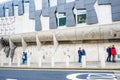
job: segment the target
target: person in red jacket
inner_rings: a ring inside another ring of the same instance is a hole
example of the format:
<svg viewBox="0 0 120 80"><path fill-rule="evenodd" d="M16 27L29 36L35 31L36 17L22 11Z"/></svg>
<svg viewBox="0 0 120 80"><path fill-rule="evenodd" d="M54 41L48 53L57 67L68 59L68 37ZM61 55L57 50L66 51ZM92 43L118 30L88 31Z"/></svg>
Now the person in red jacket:
<svg viewBox="0 0 120 80"><path fill-rule="evenodd" d="M117 54L115 46L113 45L111 49L112 61L112 62L116 62L116 60L115 59Z"/></svg>

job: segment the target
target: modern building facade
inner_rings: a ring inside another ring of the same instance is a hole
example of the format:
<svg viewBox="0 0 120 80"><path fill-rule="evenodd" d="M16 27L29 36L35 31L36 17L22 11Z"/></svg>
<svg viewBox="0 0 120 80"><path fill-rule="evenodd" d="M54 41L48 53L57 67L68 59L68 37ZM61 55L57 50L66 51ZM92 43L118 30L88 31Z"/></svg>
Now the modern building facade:
<svg viewBox="0 0 120 80"><path fill-rule="evenodd" d="M0 6L0 29L1 39L2 37L9 42L8 46L10 49L7 53L12 54L11 50L15 49L14 55L13 62L16 62L19 57L21 58L23 52L27 52L31 61L32 62L36 63L40 60L42 60L42 62L50 62L53 60L56 62L65 62L66 58L66 56L69 56L71 62L76 62L78 59L78 52L79 47L84 48L86 51L86 57L87 61L99 61L103 58L106 58L107 53L106 52L106 48L111 45L115 45L116 48L118 53L120 52L120 26L119 28L120 22L120 1L118 0L14 0L9 2L1 3ZM0 53L1 61L9 62L8 61L9 58L6 58L5 52L4 49L6 48L1 45L1 49ZM16 48L13 46L17 46Z"/></svg>

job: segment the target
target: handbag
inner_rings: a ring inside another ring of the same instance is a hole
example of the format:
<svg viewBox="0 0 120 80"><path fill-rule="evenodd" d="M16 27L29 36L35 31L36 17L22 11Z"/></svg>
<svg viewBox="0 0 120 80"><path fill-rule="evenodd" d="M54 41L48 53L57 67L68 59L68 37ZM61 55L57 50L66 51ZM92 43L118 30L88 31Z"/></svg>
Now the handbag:
<svg viewBox="0 0 120 80"><path fill-rule="evenodd" d="M117 54L117 57L120 58L120 54Z"/></svg>

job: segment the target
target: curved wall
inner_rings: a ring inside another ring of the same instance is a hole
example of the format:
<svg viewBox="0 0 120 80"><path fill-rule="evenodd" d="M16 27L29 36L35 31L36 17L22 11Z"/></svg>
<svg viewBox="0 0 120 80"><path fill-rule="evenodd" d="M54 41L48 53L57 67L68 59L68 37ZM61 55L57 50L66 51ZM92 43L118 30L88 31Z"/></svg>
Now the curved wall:
<svg viewBox="0 0 120 80"><path fill-rule="evenodd" d="M14 44L19 45L16 49L14 59L18 59L16 57L17 54L23 55L22 54L23 51L28 52L29 57L30 56L32 64L33 63L38 63L39 59L43 58L42 59L42 62L48 63L48 62L50 63L53 56L55 57L55 62L65 62L66 59L65 59L68 55L70 56L70 60L71 62L79 60L78 59L78 55L77 51L79 48L80 47L85 49L87 54L87 61L97 61L101 60L101 56L105 53L107 57L106 48L110 45L115 45L117 49L118 54L119 53L120 43L119 38L120 40L119 30L120 32L120 26L119 28L120 23L118 22L116 23L115 23L107 25L94 25L82 27L78 27L62 29L57 29L46 31L35 32L31 33L17 34L18 35L0 36L7 40L11 40ZM1 49L1 55L5 55L2 48Z"/></svg>

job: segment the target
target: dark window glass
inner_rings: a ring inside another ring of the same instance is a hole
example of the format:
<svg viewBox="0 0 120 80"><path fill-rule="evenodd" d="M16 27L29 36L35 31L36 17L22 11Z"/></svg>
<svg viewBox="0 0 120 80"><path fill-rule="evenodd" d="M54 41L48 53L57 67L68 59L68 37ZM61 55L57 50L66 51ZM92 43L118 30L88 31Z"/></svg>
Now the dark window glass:
<svg viewBox="0 0 120 80"><path fill-rule="evenodd" d="M75 18L76 18L77 25L78 24L86 23L86 10L84 9L80 9L78 10L74 10L74 12L76 16Z"/></svg>
<svg viewBox="0 0 120 80"><path fill-rule="evenodd" d="M66 25L66 17L62 18L59 18L59 26L63 26Z"/></svg>
<svg viewBox="0 0 120 80"><path fill-rule="evenodd" d="M77 16L77 22L78 24L82 23L86 23L86 14L80 14L78 15Z"/></svg>
<svg viewBox="0 0 120 80"><path fill-rule="evenodd" d="M62 12L58 14L58 18L59 24L57 25L62 26L66 25L66 13L64 12Z"/></svg>

